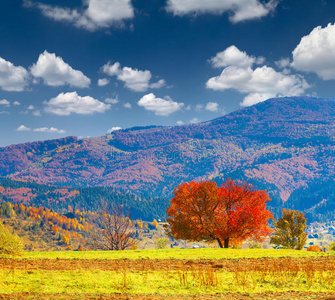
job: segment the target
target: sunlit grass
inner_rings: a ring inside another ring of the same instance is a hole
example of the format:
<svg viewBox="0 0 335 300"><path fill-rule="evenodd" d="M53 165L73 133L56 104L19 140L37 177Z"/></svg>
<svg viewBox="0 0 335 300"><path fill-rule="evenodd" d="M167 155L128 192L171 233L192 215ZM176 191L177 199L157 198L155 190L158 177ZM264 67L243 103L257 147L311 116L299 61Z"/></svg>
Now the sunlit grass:
<svg viewBox="0 0 335 300"><path fill-rule="evenodd" d="M62 295L70 296L75 294L78 300L81 294L83 299L89 295L96 296L110 294L152 295L179 296L188 297L188 295L213 295L219 293L260 293L293 291L302 292L324 292L335 291L335 262L332 258L326 259L321 265L319 260L314 260L313 257L329 256L335 254L330 252L322 253L290 250L238 249L228 249L209 248L205 249L175 249L153 250L115 251L93 251L81 252L77 251L57 252L30 252L16 258L36 260L45 259L53 259L57 266L58 259L79 260L70 264L71 270L55 270L26 269L25 261L19 269L15 269L15 260L6 262L4 269L0 269L0 294L31 295L49 295L56 295L60 300ZM106 260L121 259L111 271L94 269L96 265L92 261L92 269L85 269L85 265L79 262L84 259L101 259ZM222 259L231 259L226 269L223 264L203 263L196 263L201 259L217 260ZM126 260L141 260L132 264L137 266L132 269ZM239 260L242 258L270 258L266 260ZM159 262L160 258L166 260L163 264ZM307 257L302 260L294 260L300 257ZM193 263L184 262L193 259ZM279 260L275 258L284 258Z"/></svg>
<svg viewBox="0 0 335 300"><path fill-rule="evenodd" d="M0 294L36 293L43 294L91 294L126 293L136 295L147 295L151 294L172 295L189 295L244 292L251 293L298 291L314 291L323 292L335 290L335 285L333 280L334 274L330 275L326 273L316 272L313 282L308 281L306 273L302 272L297 273L293 278L289 277L285 274L274 277L269 275L264 276L256 272L249 272L246 274L237 274L233 272L217 271L213 276L212 284L200 280L207 275L201 275L196 271L171 271L167 272L161 271L150 271L135 273L130 271L122 272L108 272L99 270L91 271L80 270L66 271L46 271L37 270L33 271L15 271L14 275L10 272L4 271L0 272ZM330 279L326 281L322 280L325 276L329 276Z"/></svg>
<svg viewBox="0 0 335 300"><path fill-rule="evenodd" d="M322 256L335 255L335 252L312 252L293 250L258 249L230 249L208 248L203 249L174 249L152 250L138 250L116 251L70 251L34 252L27 252L20 258L37 259L105 259L109 260L118 259L129 259L133 260L150 259L188 259L192 260L203 259L229 259L252 258L260 258L299 257L318 257Z"/></svg>

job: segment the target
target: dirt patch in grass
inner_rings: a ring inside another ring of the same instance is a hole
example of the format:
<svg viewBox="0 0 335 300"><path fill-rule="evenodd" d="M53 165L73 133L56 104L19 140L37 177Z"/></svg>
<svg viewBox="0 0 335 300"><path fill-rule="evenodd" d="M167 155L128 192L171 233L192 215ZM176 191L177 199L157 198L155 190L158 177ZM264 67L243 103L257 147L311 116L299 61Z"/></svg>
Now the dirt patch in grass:
<svg viewBox="0 0 335 300"><path fill-rule="evenodd" d="M93 259L86 260L82 259L78 260L56 259L12 259L0 258L0 269L5 269L10 270L14 269L21 270L46 270L50 271L75 270L89 270L118 271L124 269L130 270L134 272L151 271L190 270L195 267L207 267L228 271L233 271L238 267L242 266L244 271L259 270L270 264L274 265L278 265L278 269L282 265L294 264L303 267L308 264L313 264L314 270L335 270L335 256L326 256L322 257L294 258L259 258L255 259L251 258L211 260L207 259L203 260L161 260L157 259L129 260L91 260Z"/></svg>
<svg viewBox="0 0 335 300"><path fill-rule="evenodd" d="M113 294L99 295L97 296L84 294L80 295L73 295L57 294L51 295L33 294L29 293L25 294L0 294L0 299L17 300L68 300L119 300L192 300L212 300L216 299L235 300L251 300L249 299L280 300L305 299L326 300L335 300L335 292L295 292L291 291L289 292L270 292L266 293L244 294L235 293L231 294L199 295L177 296L171 296L163 295L165 296L153 295L135 295Z"/></svg>

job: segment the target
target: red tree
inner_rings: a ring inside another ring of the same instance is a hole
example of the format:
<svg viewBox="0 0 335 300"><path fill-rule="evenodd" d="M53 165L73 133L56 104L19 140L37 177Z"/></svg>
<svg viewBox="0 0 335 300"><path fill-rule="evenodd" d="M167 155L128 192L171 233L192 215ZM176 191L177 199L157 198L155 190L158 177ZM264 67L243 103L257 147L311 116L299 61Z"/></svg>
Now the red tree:
<svg viewBox="0 0 335 300"><path fill-rule="evenodd" d="M268 194L264 191L255 190L251 185L245 183L240 184L229 179L219 188L215 182L210 181L185 183L174 190L174 196L170 202L170 206L167 210L168 220L169 226L166 228L168 235L177 239L183 239L191 241L212 241L217 240L220 247L223 247L222 240L225 248L229 248L229 242L239 243L249 238L261 240L272 232L268 225L268 220L272 217L272 213L266 209L266 202L270 201Z"/></svg>

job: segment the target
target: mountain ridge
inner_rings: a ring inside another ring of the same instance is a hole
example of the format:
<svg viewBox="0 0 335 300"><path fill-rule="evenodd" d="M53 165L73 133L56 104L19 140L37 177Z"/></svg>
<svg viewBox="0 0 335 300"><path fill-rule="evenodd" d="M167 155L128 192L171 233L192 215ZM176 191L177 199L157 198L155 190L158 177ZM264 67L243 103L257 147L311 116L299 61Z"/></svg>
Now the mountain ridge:
<svg viewBox="0 0 335 300"><path fill-rule="evenodd" d="M288 203L292 194L307 188L315 182L327 182L332 185L335 172L335 98L286 97L274 98L250 107L244 108L213 120L200 123L172 127L166 126L135 127L116 131L106 136L79 140L75 137L69 137L57 140L22 144L0 148L0 175L18 179L33 180L43 183L77 186L111 186L118 189L128 189L135 194L147 194L151 196L169 196L175 187L182 182L193 180L214 180L219 183L230 177L255 183L255 187L267 188L273 200L273 206L282 206ZM311 207L323 199L316 199Z"/></svg>

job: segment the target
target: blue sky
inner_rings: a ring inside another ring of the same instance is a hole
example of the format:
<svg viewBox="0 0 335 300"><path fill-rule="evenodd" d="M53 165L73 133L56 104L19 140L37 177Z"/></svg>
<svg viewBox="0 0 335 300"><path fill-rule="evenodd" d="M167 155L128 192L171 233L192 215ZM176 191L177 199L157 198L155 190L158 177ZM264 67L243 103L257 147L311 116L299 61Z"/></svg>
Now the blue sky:
<svg viewBox="0 0 335 300"><path fill-rule="evenodd" d="M0 17L0 127L0 147L23 142L58 138L70 135L81 137L105 135L107 131L136 126L155 125L174 126L213 119L246 106L277 96L309 95L317 97L335 97L335 2L327 0L301 0L206 0L202 1L194 0L75 0L69 1L57 0L11 0L1 2Z"/></svg>

